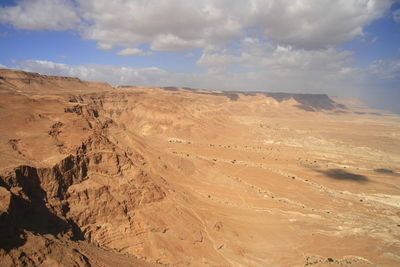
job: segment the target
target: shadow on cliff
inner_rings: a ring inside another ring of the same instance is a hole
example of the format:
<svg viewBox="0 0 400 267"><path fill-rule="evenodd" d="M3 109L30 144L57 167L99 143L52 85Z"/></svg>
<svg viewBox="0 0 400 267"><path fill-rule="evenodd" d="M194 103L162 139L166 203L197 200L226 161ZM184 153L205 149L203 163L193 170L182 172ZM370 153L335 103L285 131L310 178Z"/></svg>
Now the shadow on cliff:
<svg viewBox="0 0 400 267"><path fill-rule="evenodd" d="M8 208L8 212L0 215L0 248L7 251L22 246L25 242L25 232L32 232L33 234L44 235L49 234L54 236L67 235L73 240L83 240L83 235L78 226L73 222L62 218L56 215L46 204L47 198L46 193L40 185L40 181L38 176L37 169L29 166L21 166L15 169L15 176L11 177L0 177L0 185L10 191L11 188L9 184L11 183L14 188L21 188L19 193L11 193L11 197ZM61 208L68 210L68 207ZM5 179L8 180L6 184Z"/></svg>
<svg viewBox="0 0 400 267"><path fill-rule="evenodd" d="M338 180L347 181L352 181L360 183L365 183L369 181L368 177L363 175L355 174L342 169L331 169L327 170L323 170L325 171L319 170L316 171L327 177Z"/></svg>
<svg viewBox="0 0 400 267"><path fill-rule="evenodd" d="M247 96L251 96L262 95L272 98L279 102L287 100L292 99L296 100L299 104L295 106L300 109L311 112L322 110L332 110L337 108L344 109L348 109L345 105L337 103L331 99L328 95L322 94L311 94L289 93L270 92L258 91L224 91L220 92L208 91L202 91L202 90L183 87L182 89L192 92L192 93L206 95L223 96L228 98L232 101L237 101L239 98L239 94ZM177 87L163 87L164 90L173 91L177 91L180 89Z"/></svg>

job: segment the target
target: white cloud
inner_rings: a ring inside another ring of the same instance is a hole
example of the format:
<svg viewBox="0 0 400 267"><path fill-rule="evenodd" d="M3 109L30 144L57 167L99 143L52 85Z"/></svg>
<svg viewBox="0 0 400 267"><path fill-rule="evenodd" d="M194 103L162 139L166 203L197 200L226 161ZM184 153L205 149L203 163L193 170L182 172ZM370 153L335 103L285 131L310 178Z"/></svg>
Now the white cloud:
<svg viewBox="0 0 400 267"><path fill-rule="evenodd" d="M130 48L137 47L142 44L148 44L153 50L176 51L198 48L220 48L230 42L247 37L252 34L280 45L304 49L320 49L338 45L351 40L355 37L363 35L363 27L383 15L393 2L389 0L295 0L220 0L216 1L208 0L189 1L185 0L150 0L146 1L138 0L20 0L15 7L0 8L0 22L13 24L16 28L40 30L47 29L53 30L78 29L84 38L97 41L100 49L110 49L118 45Z"/></svg>
<svg viewBox="0 0 400 267"><path fill-rule="evenodd" d="M97 44L97 48L101 49L102 50L111 50L113 49L113 45L105 42L98 42Z"/></svg>
<svg viewBox="0 0 400 267"><path fill-rule="evenodd" d="M181 0L159 1L130 1L118 0L112 1L100 0L80 0L79 2L83 17L91 23L83 31L83 37L112 45L121 45L134 47L147 42L152 49L166 51L175 51L201 47L208 44L222 44L241 34L241 25L236 20L230 19L226 12L226 5L234 6L243 5L238 1L234 1L231 5L229 1L187 1Z"/></svg>
<svg viewBox="0 0 400 267"><path fill-rule="evenodd" d="M207 0L191 1L181 0L159 1L136 1L80 0L84 18L93 23L86 29L84 37L115 45L119 44L135 46L144 43L149 43L154 50L183 50L200 47L219 46L227 42L241 38L246 35L246 30L251 29L261 34L267 39L280 43L308 49L314 49L341 44L363 34L363 27L372 21L382 16L391 4L391 0L341 0L337 1L325 0L314 1L310 0L271 0L267 1L261 0L244 1L240 0L227 0L213 1Z"/></svg>
<svg viewBox="0 0 400 267"><path fill-rule="evenodd" d="M234 55L227 53L229 52L225 49L221 51L213 50L205 50L200 58L197 62L198 65L203 66L211 67L220 66L224 66L235 63L240 61L240 58Z"/></svg>
<svg viewBox="0 0 400 267"><path fill-rule="evenodd" d="M195 74L180 73L167 71L156 67L146 68L134 68L114 66L92 65L69 65L47 61L36 60L16 61L16 67L27 71L39 72L44 74L79 77L84 80L95 81L105 81L115 85L142 85L165 86L171 85L211 89L236 90L253 90L276 91L322 93L324 92L337 94L340 87L343 90L349 89L349 80L354 79L354 75L358 75L358 70L341 68L333 71L307 70L302 71L290 70L285 71L273 69L260 69L244 72L231 72L218 68L210 68L206 72ZM317 80L314 77L319 76Z"/></svg>
<svg viewBox="0 0 400 267"><path fill-rule="evenodd" d="M177 51L188 50L202 47L204 44L202 40L195 39L193 40L186 40L181 38L181 37L171 34L161 34L156 36L154 40L151 43L151 49L153 50L164 51Z"/></svg>
<svg viewBox="0 0 400 267"><path fill-rule="evenodd" d="M387 0L339 0L335 1L327 0L303 0L293 1L289 0L279 1L263 1L259 0L254 12L253 17L255 22L253 24L257 25L267 38L271 39L279 43L307 49L318 49L330 46L338 45L351 40L357 36L363 35L363 27L381 16L391 5L393 1Z"/></svg>
<svg viewBox="0 0 400 267"><path fill-rule="evenodd" d="M1 64L0 63L0 68L7 68L5 65Z"/></svg>
<svg viewBox="0 0 400 267"><path fill-rule="evenodd" d="M149 51L147 51L147 52L137 48L125 48L117 53L117 55L124 56L148 56L153 55L153 52Z"/></svg>
<svg viewBox="0 0 400 267"><path fill-rule="evenodd" d="M293 71L299 72L304 71L335 72L347 66L352 60L352 52L348 51L340 50L330 47L330 48L315 50L295 49L291 46L273 45L268 42L263 42L255 38L246 38L240 41L238 48L229 50L225 49L219 50L213 50L205 49L201 58L197 61L197 65L209 67L226 67L232 64L238 64L243 67L251 69L257 68L264 69L271 71L275 71L275 73Z"/></svg>
<svg viewBox="0 0 400 267"><path fill-rule="evenodd" d="M0 8L0 23L8 23L19 29L38 30L63 30L76 28L80 20L75 8L70 0L19 0L16 6L6 7Z"/></svg>

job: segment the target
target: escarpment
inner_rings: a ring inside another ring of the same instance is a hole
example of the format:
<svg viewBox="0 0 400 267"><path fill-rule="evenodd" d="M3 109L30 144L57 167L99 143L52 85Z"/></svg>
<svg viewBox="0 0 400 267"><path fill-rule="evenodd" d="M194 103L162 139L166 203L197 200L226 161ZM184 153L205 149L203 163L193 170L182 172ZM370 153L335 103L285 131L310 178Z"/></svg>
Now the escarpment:
<svg viewBox="0 0 400 267"><path fill-rule="evenodd" d="M115 87L68 78L48 76L9 70L0 71L0 266L283 266L333 265L338 266L373 265L398 266L400 253L398 176L400 172L399 117L382 111L378 112L347 104L347 108L325 95L193 90L187 88L129 87Z"/></svg>

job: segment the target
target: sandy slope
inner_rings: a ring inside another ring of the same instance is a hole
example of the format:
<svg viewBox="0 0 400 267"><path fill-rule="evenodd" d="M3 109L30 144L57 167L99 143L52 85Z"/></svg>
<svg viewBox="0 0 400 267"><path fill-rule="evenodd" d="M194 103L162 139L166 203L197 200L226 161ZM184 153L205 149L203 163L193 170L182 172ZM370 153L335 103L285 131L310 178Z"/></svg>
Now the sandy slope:
<svg viewBox="0 0 400 267"><path fill-rule="evenodd" d="M111 266L165 265L176 266L307 266L315 265L395 266L400 264L400 134L400 116L379 111L372 111L358 105L345 107L323 96L198 91L180 88L112 87L106 84L85 82L72 78L44 76L16 71L0 70L0 264L6 266L18 265Z"/></svg>

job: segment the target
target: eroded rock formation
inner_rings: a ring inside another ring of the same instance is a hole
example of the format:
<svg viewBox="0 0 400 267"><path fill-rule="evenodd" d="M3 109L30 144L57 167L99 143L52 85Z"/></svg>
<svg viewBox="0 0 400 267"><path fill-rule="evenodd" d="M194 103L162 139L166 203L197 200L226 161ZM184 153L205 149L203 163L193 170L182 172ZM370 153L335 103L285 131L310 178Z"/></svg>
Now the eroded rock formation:
<svg viewBox="0 0 400 267"><path fill-rule="evenodd" d="M106 84L85 82L75 78L56 77L9 70L0 70L0 149L2 154L0 165L0 266L147 266L159 265L182 266L205 266L340 265L397 264L400 250L398 240L399 210L397 178L399 172L398 137L398 117L389 114L383 119L368 111L346 108L324 95L309 95L254 92L213 92L181 88L127 87L113 87ZM354 128L354 122L361 119L367 123Z"/></svg>

